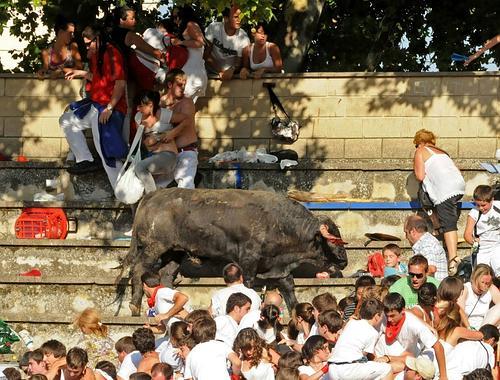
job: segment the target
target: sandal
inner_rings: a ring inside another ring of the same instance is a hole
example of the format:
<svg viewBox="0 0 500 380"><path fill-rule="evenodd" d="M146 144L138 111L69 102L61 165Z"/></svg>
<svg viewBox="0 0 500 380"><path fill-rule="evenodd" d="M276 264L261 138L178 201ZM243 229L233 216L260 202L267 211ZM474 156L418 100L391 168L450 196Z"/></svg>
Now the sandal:
<svg viewBox="0 0 500 380"><path fill-rule="evenodd" d="M448 272L449 276L453 276L457 273L459 264L460 264L461 260L458 256L456 256L448 262Z"/></svg>

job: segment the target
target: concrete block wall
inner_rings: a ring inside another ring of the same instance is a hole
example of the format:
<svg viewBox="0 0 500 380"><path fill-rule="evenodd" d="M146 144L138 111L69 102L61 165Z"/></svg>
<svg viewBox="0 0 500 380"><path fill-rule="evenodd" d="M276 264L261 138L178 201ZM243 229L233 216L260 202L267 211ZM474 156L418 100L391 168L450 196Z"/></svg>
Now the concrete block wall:
<svg viewBox="0 0 500 380"><path fill-rule="evenodd" d="M500 74L496 72L466 72L462 73L308 73L299 75L287 74L269 76L261 80L235 80L225 83L215 79L209 81L206 97L198 99L197 123L202 149L207 156L220 151L244 148L252 150L261 146L271 150L289 147L296 150L302 158L321 159L410 159L414 150L412 142L413 134L420 128L430 129L439 136L438 144L456 158L492 158L500 144ZM58 126L58 118L68 103L79 98L80 81L49 80L41 81L25 74L0 75L0 152L11 155L23 154L31 159L52 160L67 156L67 144ZM302 124L300 139L291 146L286 146L271 138L268 122L272 114L267 90L261 85L265 82L276 83L275 91L290 114Z"/></svg>

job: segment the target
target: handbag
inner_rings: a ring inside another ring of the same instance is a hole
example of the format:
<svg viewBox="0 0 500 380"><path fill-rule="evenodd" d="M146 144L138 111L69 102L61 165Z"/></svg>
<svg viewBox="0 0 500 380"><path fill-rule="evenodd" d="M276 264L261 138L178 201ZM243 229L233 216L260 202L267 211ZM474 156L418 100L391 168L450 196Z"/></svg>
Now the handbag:
<svg viewBox="0 0 500 380"><path fill-rule="evenodd" d="M426 211L427 211L434 208L434 205L429 195L426 191L423 186L423 184L421 181L418 191L417 195L422 209Z"/></svg>
<svg viewBox="0 0 500 380"><path fill-rule="evenodd" d="M143 126L139 125L135 136L130 148L127 158L119 172L114 192L117 199L122 202L128 204L135 204L140 200L144 192L144 186L141 180L135 175L135 167L141 160L141 143L143 131Z"/></svg>
<svg viewBox="0 0 500 380"><path fill-rule="evenodd" d="M264 84L268 91L275 116L271 119L270 123L272 135L273 137L281 140L288 144L292 144L298 139L299 135L299 131L301 127L298 121L291 119L281 103L279 99L272 89L273 84ZM285 115L285 118L279 118L277 108Z"/></svg>
<svg viewBox="0 0 500 380"><path fill-rule="evenodd" d="M421 208L425 211L429 218L432 224L433 230L439 231L440 225L439 219L437 215L434 211L434 205L429 195L425 190L422 182L420 184L417 195Z"/></svg>

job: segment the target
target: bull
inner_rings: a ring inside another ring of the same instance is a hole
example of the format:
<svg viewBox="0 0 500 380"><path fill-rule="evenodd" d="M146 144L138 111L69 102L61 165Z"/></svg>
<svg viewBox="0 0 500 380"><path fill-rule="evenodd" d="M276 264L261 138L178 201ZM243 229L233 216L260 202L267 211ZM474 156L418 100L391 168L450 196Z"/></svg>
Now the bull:
<svg viewBox="0 0 500 380"><path fill-rule="evenodd" d="M163 284L171 287L182 263L188 256L222 263L235 262L242 266L246 286L252 287L257 277L266 281L272 281L279 289L289 309L297 303L291 272L302 265L310 265L334 272L345 268L347 264L346 251L337 226L328 218L319 219L299 203L281 195L269 192L238 190L187 189L171 188L156 191L145 195L140 203L135 216L130 249L122 264L121 278L124 270L130 266L132 282L132 299L130 305L133 315L139 314L143 290L140 276L161 263L160 275Z"/></svg>

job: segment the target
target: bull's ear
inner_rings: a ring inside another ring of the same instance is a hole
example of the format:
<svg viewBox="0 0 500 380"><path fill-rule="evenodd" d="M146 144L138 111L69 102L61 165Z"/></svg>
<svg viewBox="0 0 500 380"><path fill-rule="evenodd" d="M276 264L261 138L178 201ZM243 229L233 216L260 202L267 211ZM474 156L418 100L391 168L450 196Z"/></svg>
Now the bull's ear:
<svg viewBox="0 0 500 380"><path fill-rule="evenodd" d="M329 239L334 238L334 236L329 233L328 226L325 224L321 224L319 230L321 234L324 238Z"/></svg>

